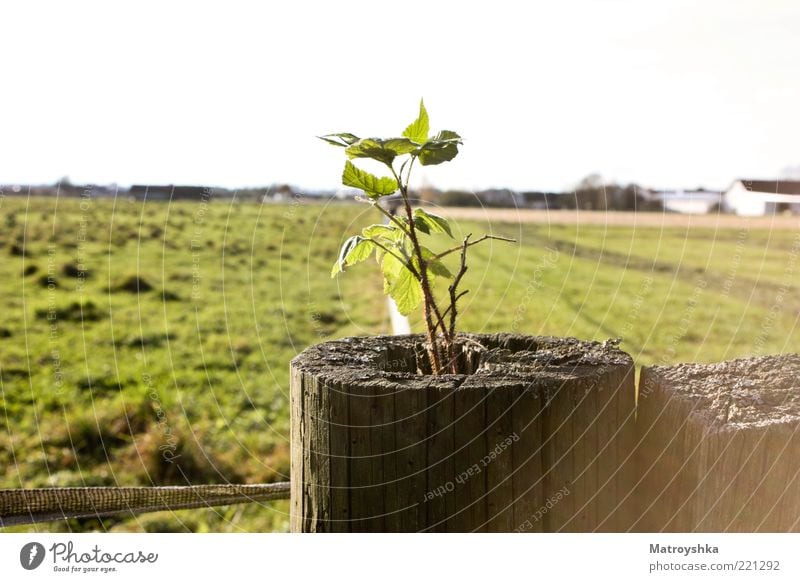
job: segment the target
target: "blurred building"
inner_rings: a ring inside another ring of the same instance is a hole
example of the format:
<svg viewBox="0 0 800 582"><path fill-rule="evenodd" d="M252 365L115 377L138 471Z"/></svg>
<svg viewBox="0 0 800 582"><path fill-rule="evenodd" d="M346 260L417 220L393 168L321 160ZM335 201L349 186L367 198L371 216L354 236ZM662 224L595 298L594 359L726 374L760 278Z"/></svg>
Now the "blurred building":
<svg viewBox="0 0 800 582"><path fill-rule="evenodd" d="M724 194L724 205L727 210L743 216L760 216L784 213L800 214L800 181L792 180L759 180L737 179Z"/></svg>
<svg viewBox="0 0 800 582"><path fill-rule="evenodd" d="M705 214L709 212L713 209L718 209L722 201L723 196L722 192L716 191L711 191L700 188L693 190L674 190L654 191L649 194L651 199L660 201L665 211L687 214Z"/></svg>

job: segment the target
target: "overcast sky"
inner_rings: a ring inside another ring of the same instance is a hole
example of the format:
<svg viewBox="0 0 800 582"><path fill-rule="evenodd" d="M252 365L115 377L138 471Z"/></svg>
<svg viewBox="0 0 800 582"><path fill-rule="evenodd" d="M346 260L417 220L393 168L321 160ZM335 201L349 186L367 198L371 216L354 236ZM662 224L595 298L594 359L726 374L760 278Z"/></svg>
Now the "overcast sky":
<svg viewBox="0 0 800 582"><path fill-rule="evenodd" d="M284 182L315 188L337 187L343 161L341 152L313 138L334 130L366 135L398 134L415 117L418 99L424 95L434 129L453 129L464 136L463 153L452 163L425 169L417 177L439 187L542 189L568 189L586 174L597 172L610 179L657 187L726 187L735 177L776 177L785 167L800 165L800 1L686 1L432 2L287 1L278 3L128 3L50 2L5 2L0 9L0 183L48 183L66 175L76 182L205 184L233 187Z"/></svg>

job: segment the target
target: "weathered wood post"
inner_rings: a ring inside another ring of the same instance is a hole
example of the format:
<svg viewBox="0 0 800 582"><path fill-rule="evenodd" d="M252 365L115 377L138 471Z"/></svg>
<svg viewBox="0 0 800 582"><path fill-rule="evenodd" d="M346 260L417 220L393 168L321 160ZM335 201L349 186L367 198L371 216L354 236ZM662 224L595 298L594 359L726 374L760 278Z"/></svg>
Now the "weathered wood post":
<svg viewBox="0 0 800 582"><path fill-rule="evenodd" d="M641 444L637 452L637 466L641 481L638 494L640 519L635 526L638 531L705 532L777 532L800 531L800 355L783 355L734 360L712 365L688 364L644 368L640 379L637 430Z"/></svg>
<svg viewBox="0 0 800 582"><path fill-rule="evenodd" d="M351 338L312 346L293 360L291 367L292 478L291 529L297 532L386 531L624 531L633 520L627 502L634 479L633 462L628 462L635 437L633 423L634 399L632 359L612 345L568 339L511 335L469 335L461 336L461 354L466 374L437 376L416 373L424 366L421 336Z"/></svg>

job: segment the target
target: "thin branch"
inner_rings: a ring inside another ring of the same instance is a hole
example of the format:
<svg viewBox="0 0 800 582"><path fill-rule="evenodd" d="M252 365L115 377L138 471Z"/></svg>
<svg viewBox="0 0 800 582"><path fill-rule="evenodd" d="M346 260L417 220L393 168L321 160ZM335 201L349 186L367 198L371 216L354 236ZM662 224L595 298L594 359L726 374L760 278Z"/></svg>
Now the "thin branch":
<svg viewBox="0 0 800 582"><path fill-rule="evenodd" d="M450 302L449 325L449 333L451 337L455 337L455 332L457 313L457 302L460 296L457 293L458 286L467 270L466 256L467 250L470 246L469 239L472 234L467 234L463 240L461 247L461 257L459 270L456 275L452 283L449 287Z"/></svg>
<svg viewBox="0 0 800 582"><path fill-rule="evenodd" d="M411 170L416 159L416 157L412 156L409 164L407 173L406 174L406 185L407 187L409 182L411 171ZM400 174L402 175L402 168L401 166Z"/></svg>
<svg viewBox="0 0 800 582"><path fill-rule="evenodd" d="M373 206L381 212L389 221L393 223L399 228L407 235L410 234L405 224L401 222L382 207L378 202L374 200L370 200Z"/></svg>
<svg viewBox="0 0 800 582"><path fill-rule="evenodd" d="M443 320L450 312L452 308L452 303L442 312L442 319L437 320L437 327L440 327ZM464 290L457 295L456 300L458 300L464 296L469 293L469 290Z"/></svg>
<svg viewBox="0 0 800 582"><path fill-rule="evenodd" d="M402 175L404 169L406 165L409 161L413 159L414 158L408 158L410 159L406 159L401 165L398 173L400 174L398 175Z"/></svg>
<svg viewBox="0 0 800 582"><path fill-rule="evenodd" d="M501 236L493 235L483 235L475 240L469 243L468 246L472 246L477 244L486 240L498 240L500 241L516 243L516 239ZM440 253L434 256L433 258L438 260L454 252L458 251L462 249L462 245L458 245Z"/></svg>

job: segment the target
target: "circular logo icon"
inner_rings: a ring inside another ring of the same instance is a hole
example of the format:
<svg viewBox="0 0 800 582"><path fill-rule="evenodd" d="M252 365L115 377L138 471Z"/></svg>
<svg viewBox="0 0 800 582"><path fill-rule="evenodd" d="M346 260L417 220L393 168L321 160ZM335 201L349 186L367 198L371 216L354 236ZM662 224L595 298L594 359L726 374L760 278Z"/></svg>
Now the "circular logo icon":
<svg viewBox="0 0 800 582"><path fill-rule="evenodd" d="M45 549L43 545L37 542L30 542L23 546L20 552L20 562L23 568L27 570L33 570L40 566L45 557Z"/></svg>

